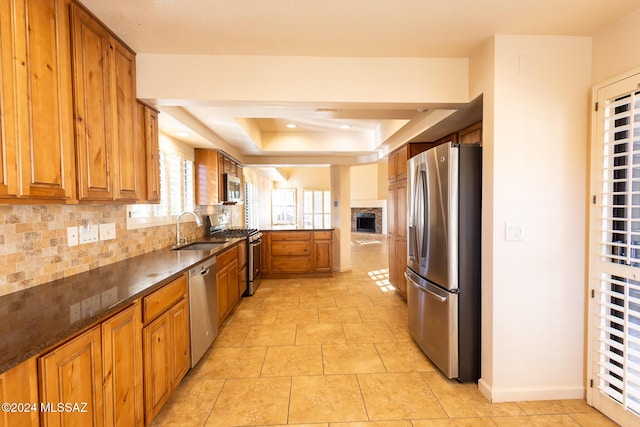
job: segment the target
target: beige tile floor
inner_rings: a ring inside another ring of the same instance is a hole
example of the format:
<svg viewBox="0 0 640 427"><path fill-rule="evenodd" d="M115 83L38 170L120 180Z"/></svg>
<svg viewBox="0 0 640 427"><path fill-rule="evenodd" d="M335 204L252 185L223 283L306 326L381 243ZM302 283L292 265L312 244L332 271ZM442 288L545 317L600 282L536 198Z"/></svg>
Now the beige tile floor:
<svg viewBox="0 0 640 427"><path fill-rule="evenodd" d="M407 330L405 301L388 286L386 241L379 236L359 233L352 236L352 271L320 279L264 280L254 296L243 299L221 328L219 337L198 365L189 372L154 422L153 426L276 426L280 425L357 427L366 425L378 427L425 426L616 426L582 400L503 403L492 403L479 393L476 384L459 384L443 377L413 342Z"/></svg>

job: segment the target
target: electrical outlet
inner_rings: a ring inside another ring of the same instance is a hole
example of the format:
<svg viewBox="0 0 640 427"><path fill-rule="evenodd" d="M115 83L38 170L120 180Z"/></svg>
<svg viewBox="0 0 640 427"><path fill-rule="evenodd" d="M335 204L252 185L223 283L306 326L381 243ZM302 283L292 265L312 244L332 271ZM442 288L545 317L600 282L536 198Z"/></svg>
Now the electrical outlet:
<svg viewBox="0 0 640 427"><path fill-rule="evenodd" d="M110 240L115 239L116 235L116 228L115 223L109 223L105 224L100 224L99 227L99 239L102 240Z"/></svg>
<svg viewBox="0 0 640 427"><path fill-rule="evenodd" d="M78 227L76 226L72 227L68 227L67 230L67 243L69 247L78 245L79 241L79 238Z"/></svg>
<svg viewBox="0 0 640 427"><path fill-rule="evenodd" d="M101 293L101 304L103 308L107 308L116 303L117 301L117 287L113 287Z"/></svg>

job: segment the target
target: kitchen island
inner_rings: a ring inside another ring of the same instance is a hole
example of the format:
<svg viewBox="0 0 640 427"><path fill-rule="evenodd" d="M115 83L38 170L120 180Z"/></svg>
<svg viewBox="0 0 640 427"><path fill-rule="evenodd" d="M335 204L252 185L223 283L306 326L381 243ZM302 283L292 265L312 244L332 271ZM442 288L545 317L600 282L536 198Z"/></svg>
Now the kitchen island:
<svg viewBox="0 0 640 427"><path fill-rule="evenodd" d="M262 267L261 272L264 278L280 278L304 276L309 277L331 277L333 269L333 228L316 228L274 227L261 230L263 234L262 255Z"/></svg>

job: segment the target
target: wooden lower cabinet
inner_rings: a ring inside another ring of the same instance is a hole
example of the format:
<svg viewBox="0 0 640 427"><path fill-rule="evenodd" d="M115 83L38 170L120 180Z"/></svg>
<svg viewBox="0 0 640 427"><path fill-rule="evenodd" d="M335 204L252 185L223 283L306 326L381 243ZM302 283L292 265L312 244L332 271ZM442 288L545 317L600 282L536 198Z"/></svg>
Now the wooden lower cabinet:
<svg viewBox="0 0 640 427"><path fill-rule="evenodd" d="M290 231L263 231L262 266L262 273L266 275L299 274L330 274L333 269L333 243L331 230L294 230Z"/></svg>
<svg viewBox="0 0 640 427"><path fill-rule="evenodd" d="M24 404L26 403L38 405L35 408L31 407L29 411L19 411L11 412L4 410L0 412L0 427L11 427L15 426L28 427L35 427L39 426L39 413L40 409L38 395L37 365L36 358L32 358L4 373L0 375L0 401L12 404Z"/></svg>
<svg viewBox="0 0 640 427"><path fill-rule="evenodd" d="M218 302L218 322L221 324L238 302L240 297L240 280L238 260L238 247L234 247L222 254L217 256L216 265L216 279Z"/></svg>
<svg viewBox="0 0 640 427"><path fill-rule="evenodd" d="M40 402L55 405L68 402L85 405L86 412L56 411L41 411L42 426L60 426L69 427L104 426L103 402L101 333L100 326L96 326L42 357L38 361L40 373Z"/></svg>
<svg viewBox="0 0 640 427"><path fill-rule="evenodd" d="M104 413L106 426L144 426L142 345L142 328L140 303L135 305L123 311L102 323L102 346L104 381Z"/></svg>
<svg viewBox="0 0 640 427"><path fill-rule="evenodd" d="M187 281L185 274L159 290L144 298L143 303L146 323L143 329L143 345L144 373L143 377L144 391L145 425L150 425L190 367L190 338ZM176 295L181 296L176 302Z"/></svg>

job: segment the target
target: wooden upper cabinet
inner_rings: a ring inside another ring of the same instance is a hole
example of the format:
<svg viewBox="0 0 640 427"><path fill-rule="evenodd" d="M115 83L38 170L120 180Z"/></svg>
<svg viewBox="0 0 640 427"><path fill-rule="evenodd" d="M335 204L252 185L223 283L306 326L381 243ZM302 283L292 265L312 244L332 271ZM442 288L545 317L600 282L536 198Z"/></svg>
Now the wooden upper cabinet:
<svg viewBox="0 0 640 427"><path fill-rule="evenodd" d="M197 205L212 205L218 203L218 195L219 193L218 186L223 184L219 181L218 168L218 154L217 150L201 149L194 149L194 156L196 173L195 197Z"/></svg>
<svg viewBox="0 0 640 427"><path fill-rule="evenodd" d="M468 127L463 129L458 132L458 139L459 143L464 144L482 144L482 122L478 122Z"/></svg>
<svg viewBox="0 0 640 427"><path fill-rule="evenodd" d="M144 190L136 170L142 167L137 108L135 84L135 53L114 37L110 31L88 11L74 2L71 6L74 97L78 197L80 201L114 201L134 202L140 199Z"/></svg>
<svg viewBox="0 0 640 427"><path fill-rule="evenodd" d="M0 197L9 200L20 198L62 202L74 199L74 146L72 120L71 79L69 29L69 0L6 0L0 6L0 143L2 150L0 162Z"/></svg>
<svg viewBox="0 0 640 427"><path fill-rule="evenodd" d="M141 150L145 166L138 169L140 181L146 189L145 203L156 203L160 202L160 176L159 153L158 111L142 102L138 101L138 111L139 131L142 144Z"/></svg>
<svg viewBox="0 0 640 427"><path fill-rule="evenodd" d="M112 58L111 64L113 68L111 74L114 88L115 110L113 128L117 130L117 136L114 141L114 153L118 153L113 157L115 170L114 177L115 200L133 201L143 198L145 190L139 181L137 171L143 169L144 160L141 155L144 146L138 138L138 129L139 125L137 112L135 58L135 53L111 37L110 54Z"/></svg>

